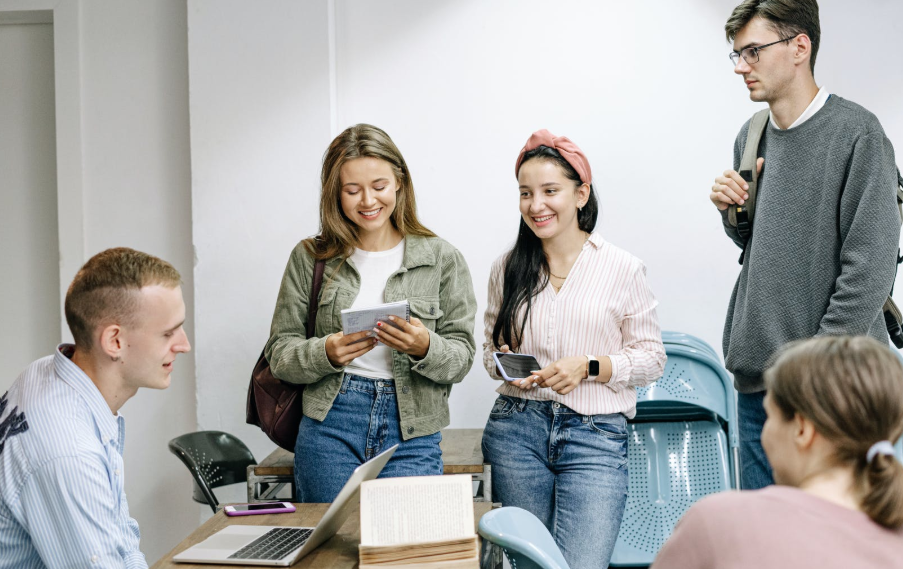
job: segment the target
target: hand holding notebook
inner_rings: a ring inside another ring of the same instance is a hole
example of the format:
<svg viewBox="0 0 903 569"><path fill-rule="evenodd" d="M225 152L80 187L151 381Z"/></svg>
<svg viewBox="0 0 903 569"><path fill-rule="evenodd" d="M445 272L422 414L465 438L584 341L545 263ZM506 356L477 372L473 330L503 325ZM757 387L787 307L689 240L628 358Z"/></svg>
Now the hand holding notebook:
<svg viewBox="0 0 903 569"><path fill-rule="evenodd" d="M341 311L343 334L347 336L356 332L369 331L369 337L376 337L374 330L379 322L390 322L389 316L393 316L410 322L410 305L407 299L399 302L386 303L376 306L364 308L346 309Z"/></svg>

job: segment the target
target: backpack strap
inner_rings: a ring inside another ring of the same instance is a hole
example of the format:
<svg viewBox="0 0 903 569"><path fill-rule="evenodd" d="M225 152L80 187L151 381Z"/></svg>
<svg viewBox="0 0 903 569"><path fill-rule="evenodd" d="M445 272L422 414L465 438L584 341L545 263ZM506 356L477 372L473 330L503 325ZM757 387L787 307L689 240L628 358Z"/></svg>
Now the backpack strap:
<svg viewBox="0 0 903 569"><path fill-rule="evenodd" d="M748 193L749 197L743 205L735 204L731 205L728 212L729 225L736 227L741 238L744 242L748 242L751 234L756 201L758 176L756 164L760 142L767 126L771 110L767 108L761 110L754 114L750 121L744 150L740 165L739 173L749 186Z"/></svg>

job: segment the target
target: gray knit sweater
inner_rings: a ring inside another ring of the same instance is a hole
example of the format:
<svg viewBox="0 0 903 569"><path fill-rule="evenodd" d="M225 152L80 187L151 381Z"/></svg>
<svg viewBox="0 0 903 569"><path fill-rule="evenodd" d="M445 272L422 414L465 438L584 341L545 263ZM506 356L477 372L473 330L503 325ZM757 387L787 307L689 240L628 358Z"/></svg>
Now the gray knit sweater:
<svg viewBox="0 0 903 569"><path fill-rule="evenodd" d="M893 148L876 117L861 106L833 95L815 115L795 128L780 130L768 125L758 153L766 159L759 183L752 237L727 312L723 340L726 367L734 374L736 388L745 394L764 390L762 375L770 357L786 342L819 335L868 334L886 343L887 339L881 308L893 284L900 223L895 199L896 173ZM734 149L734 170L738 170L750 122L746 123L738 134ZM725 231L740 247L743 243L723 212Z"/></svg>

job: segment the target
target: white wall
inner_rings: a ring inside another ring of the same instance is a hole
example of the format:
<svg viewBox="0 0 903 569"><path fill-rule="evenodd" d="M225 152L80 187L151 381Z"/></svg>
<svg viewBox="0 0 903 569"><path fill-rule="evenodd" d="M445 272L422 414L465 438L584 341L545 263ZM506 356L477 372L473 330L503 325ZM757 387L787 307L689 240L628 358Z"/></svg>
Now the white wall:
<svg viewBox="0 0 903 569"><path fill-rule="evenodd" d="M251 12L244 2L189 0L194 233L198 259L196 276L199 421L204 428L222 428L248 440L258 457L274 447L254 429L243 424L243 405L249 371L264 343L282 269L295 242L316 232L319 161L332 136L355 122L369 122L384 128L395 140L411 167L422 221L464 252L471 268L480 305L476 329L480 342L489 264L514 238L518 220L513 161L530 132L545 127L580 143L593 165L603 212L599 227L605 237L642 258L661 304L659 312L664 328L695 333L719 348L724 314L736 274L738 250L725 238L707 195L715 175L730 166L735 133L758 106L750 102L742 80L733 74L722 29L735 0L634 3L582 1L397 1L325 0L304 3L270 0ZM833 92L865 105L880 117L891 139L903 148L903 114L898 103L903 81L893 25L903 17L903 4L879 0L856 3L826 0L822 4L823 43L816 78ZM451 396L452 426L482 426L495 395L478 359L472 371Z"/></svg>
<svg viewBox="0 0 903 569"><path fill-rule="evenodd" d="M59 300L59 250L58 246L54 95L54 49L52 24L0 24L0 96L0 244L0 262L4 275L0 281L0 322L16 324L14 334L5 335L0 345L0 393L4 393L23 369L32 361L47 354L60 337Z"/></svg>

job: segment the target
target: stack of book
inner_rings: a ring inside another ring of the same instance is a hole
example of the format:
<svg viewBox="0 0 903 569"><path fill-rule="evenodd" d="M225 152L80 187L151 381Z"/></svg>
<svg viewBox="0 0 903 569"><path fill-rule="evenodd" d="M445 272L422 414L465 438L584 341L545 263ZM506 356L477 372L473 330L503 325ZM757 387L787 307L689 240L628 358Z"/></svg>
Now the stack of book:
<svg viewBox="0 0 903 569"><path fill-rule="evenodd" d="M474 530L472 479L469 475L449 476L409 477L381 479L364 482L361 489L361 543L359 549L360 569L389 569L394 567L408 569L479 569L479 540Z"/></svg>

